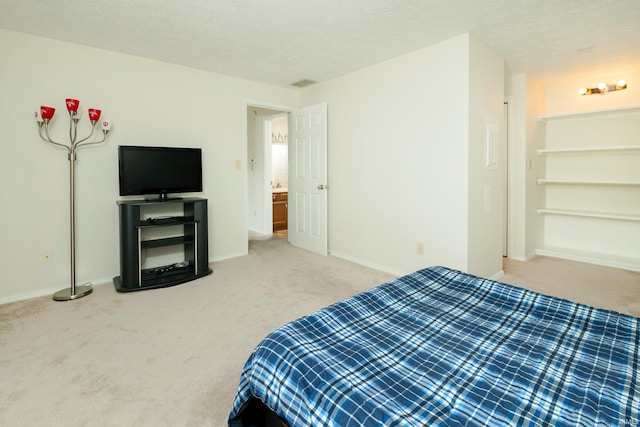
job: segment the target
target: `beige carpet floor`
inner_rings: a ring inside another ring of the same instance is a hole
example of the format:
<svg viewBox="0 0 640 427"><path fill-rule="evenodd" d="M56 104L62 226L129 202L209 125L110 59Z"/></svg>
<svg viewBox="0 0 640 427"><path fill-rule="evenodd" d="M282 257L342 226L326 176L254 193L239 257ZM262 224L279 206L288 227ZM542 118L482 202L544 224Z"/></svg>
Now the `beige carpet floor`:
<svg viewBox="0 0 640 427"><path fill-rule="evenodd" d="M324 257L291 247L285 240L275 239L251 242L250 255L213 264L214 274L196 281L169 288L121 294L115 291L112 284L95 286L93 294L76 301L54 302L49 296L0 306L0 426L225 426L242 365L254 346L269 332L284 323L389 280L392 276L334 257ZM619 270L545 258L537 258L529 263L506 261L504 281L571 299L640 316L640 273Z"/></svg>
<svg viewBox="0 0 640 427"><path fill-rule="evenodd" d="M504 259L503 266L505 274L501 281L542 293L597 307L616 311L640 318L640 272L631 271L547 257L536 257L526 262Z"/></svg>

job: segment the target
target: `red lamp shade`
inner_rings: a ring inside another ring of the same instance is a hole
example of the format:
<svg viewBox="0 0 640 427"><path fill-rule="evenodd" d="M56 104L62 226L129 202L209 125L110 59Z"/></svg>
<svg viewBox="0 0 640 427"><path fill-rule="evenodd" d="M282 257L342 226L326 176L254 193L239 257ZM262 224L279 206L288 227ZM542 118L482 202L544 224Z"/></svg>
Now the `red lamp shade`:
<svg viewBox="0 0 640 427"><path fill-rule="evenodd" d="M88 114L91 121L92 122L97 122L100 118L101 114L101 110L97 109L90 108L89 110L88 108Z"/></svg>
<svg viewBox="0 0 640 427"><path fill-rule="evenodd" d="M42 119L47 120L51 119L53 116L55 112L55 108L52 107L42 106L41 105L40 110Z"/></svg>
<svg viewBox="0 0 640 427"><path fill-rule="evenodd" d="M77 112L79 105L79 100L67 98L66 101L66 106L68 111L73 112Z"/></svg>

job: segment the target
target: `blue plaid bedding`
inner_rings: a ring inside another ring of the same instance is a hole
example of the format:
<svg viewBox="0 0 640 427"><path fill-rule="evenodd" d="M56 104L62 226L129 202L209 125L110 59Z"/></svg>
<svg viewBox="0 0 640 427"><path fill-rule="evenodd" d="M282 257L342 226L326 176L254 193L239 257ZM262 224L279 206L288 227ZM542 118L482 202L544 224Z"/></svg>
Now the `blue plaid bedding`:
<svg viewBox="0 0 640 427"><path fill-rule="evenodd" d="M640 394L639 373L640 319L547 296L442 267L432 267L399 278L292 322L271 333L255 349L243 369L236 398L229 417L229 425L234 425L250 400L257 397L291 426L436 426L440 425L495 426L640 426Z"/></svg>

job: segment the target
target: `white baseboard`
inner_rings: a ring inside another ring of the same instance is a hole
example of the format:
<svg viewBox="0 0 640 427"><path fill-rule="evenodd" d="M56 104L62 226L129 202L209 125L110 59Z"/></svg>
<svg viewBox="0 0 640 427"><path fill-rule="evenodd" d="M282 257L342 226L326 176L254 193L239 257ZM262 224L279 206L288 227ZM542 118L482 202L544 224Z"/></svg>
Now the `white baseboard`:
<svg viewBox="0 0 640 427"><path fill-rule="evenodd" d="M362 259L334 251L330 251L330 255L339 258L367 267L393 275L399 277L409 273L400 271L387 266L378 264Z"/></svg>
<svg viewBox="0 0 640 427"><path fill-rule="evenodd" d="M52 295L61 289L59 286L54 288L44 289L30 292L22 293L0 298L0 304L4 304L36 298L48 295Z"/></svg>
<svg viewBox="0 0 640 427"><path fill-rule="evenodd" d="M61 286L50 288L33 291L24 293L16 294L0 298L0 305L14 302L37 298L49 295L53 299L53 294L61 290L66 289L62 285ZM106 284L113 284L112 278L107 280L101 280L97 283L90 282L92 287L99 286ZM78 285L84 284L83 282Z"/></svg>
<svg viewBox="0 0 640 427"><path fill-rule="evenodd" d="M504 270L501 270L488 278L491 280L499 281L505 274L504 275Z"/></svg>
<svg viewBox="0 0 640 427"><path fill-rule="evenodd" d="M521 256L517 255L508 255L507 258L517 261L528 261L535 257L536 253L534 252Z"/></svg>
<svg viewBox="0 0 640 427"><path fill-rule="evenodd" d="M221 256L215 257L210 257L209 259L209 263L211 263L239 257L248 255L248 252L238 252L236 253L232 253Z"/></svg>
<svg viewBox="0 0 640 427"><path fill-rule="evenodd" d="M546 256L593 264L633 271L637 271L640 272L640 259L620 257L603 254L587 252L583 252L576 250L572 250L560 248L547 247L547 248L536 249L536 255Z"/></svg>

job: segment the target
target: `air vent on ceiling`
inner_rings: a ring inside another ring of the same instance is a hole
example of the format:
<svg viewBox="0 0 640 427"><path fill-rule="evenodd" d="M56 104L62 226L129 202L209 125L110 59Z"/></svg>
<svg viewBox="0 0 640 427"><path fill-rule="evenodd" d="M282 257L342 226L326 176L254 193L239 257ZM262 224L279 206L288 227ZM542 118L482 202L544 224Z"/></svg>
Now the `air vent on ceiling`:
<svg viewBox="0 0 640 427"><path fill-rule="evenodd" d="M300 88L311 85L317 82L314 82L316 81L305 79L304 79L297 82L290 84L293 86L300 87Z"/></svg>

